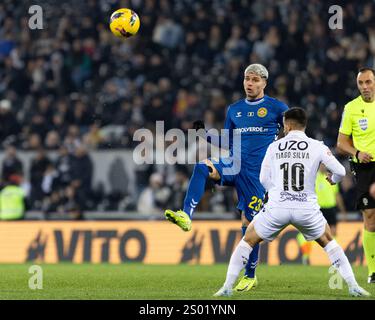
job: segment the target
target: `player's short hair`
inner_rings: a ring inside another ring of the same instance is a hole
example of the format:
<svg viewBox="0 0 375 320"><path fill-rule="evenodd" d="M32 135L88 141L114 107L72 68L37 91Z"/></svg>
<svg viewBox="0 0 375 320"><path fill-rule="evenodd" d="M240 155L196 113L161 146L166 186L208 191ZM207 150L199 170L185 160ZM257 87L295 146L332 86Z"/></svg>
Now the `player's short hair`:
<svg viewBox="0 0 375 320"><path fill-rule="evenodd" d="M307 124L307 115L304 109L297 107L293 107L284 112L284 117L285 121L291 121L302 128L305 128Z"/></svg>
<svg viewBox="0 0 375 320"><path fill-rule="evenodd" d="M375 69L368 67L363 67L359 69L358 73L362 73L368 71L372 72L372 73L374 76L375 78Z"/></svg>
<svg viewBox="0 0 375 320"><path fill-rule="evenodd" d="M260 77L265 79L267 80L269 75L268 71L265 66L264 66L260 64L251 64L245 69L244 73L245 75L249 73L253 73L260 76Z"/></svg>

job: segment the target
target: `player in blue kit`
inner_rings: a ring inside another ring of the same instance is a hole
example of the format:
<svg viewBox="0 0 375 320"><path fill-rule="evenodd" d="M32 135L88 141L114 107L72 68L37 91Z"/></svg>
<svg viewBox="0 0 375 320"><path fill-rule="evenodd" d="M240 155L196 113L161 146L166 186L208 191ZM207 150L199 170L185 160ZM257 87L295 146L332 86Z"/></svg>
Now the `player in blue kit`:
<svg viewBox="0 0 375 320"><path fill-rule="evenodd" d="M191 222L194 211L205 191L206 180L210 178L220 185L236 187L238 201L237 208L241 211L242 229L243 236L249 223L262 207L265 191L259 180L259 176L262 162L268 147L277 137L282 124L283 114L288 108L286 104L264 94L264 90L267 84L268 72L264 66L259 64L251 64L245 69L243 82L246 98L238 101L229 106L226 117L224 127L228 136L215 137L207 134L207 142L222 147L224 141L229 140L228 146L230 157L217 159L209 158L195 165L184 202L183 210L176 211L166 210L165 215L166 219L176 224L185 231L191 230ZM234 290L241 291L247 291L257 286L257 279L255 275L255 270L258 260L259 246L255 246L249 258L244 276ZM199 121L195 123L195 129L204 129L204 121ZM240 144L236 143L236 137L240 139ZM239 168L233 163L241 163Z"/></svg>

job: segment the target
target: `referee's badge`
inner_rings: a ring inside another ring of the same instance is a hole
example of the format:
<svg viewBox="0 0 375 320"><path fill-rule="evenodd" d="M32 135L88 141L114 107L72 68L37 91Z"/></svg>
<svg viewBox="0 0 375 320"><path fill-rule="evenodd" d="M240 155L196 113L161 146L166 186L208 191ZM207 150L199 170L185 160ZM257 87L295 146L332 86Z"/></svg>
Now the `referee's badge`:
<svg viewBox="0 0 375 320"><path fill-rule="evenodd" d="M360 127L364 132L368 127L368 119L366 118L362 118L364 119L359 119L358 122Z"/></svg>

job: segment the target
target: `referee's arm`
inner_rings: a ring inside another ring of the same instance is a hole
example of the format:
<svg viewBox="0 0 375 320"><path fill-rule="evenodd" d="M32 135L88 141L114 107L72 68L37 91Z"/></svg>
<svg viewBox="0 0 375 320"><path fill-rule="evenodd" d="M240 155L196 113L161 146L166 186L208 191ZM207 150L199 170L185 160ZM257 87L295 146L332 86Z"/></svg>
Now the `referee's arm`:
<svg viewBox="0 0 375 320"><path fill-rule="evenodd" d="M359 162L364 163L368 163L373 159L372 155L365 152L362 152L354 148L352 138L349 136L339 132L338 137L337 143L337 147L343 151L353 156L358 158Z"/></svg>

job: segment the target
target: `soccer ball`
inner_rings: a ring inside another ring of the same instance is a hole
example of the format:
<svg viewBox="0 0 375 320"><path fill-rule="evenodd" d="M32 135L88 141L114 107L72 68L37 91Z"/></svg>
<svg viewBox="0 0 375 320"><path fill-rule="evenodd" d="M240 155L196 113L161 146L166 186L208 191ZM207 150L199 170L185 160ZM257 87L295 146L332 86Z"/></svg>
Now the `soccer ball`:
<svg viewBox="0 0 375 320"><path fill-rule="evenodd" d="M113 12L110 18L110 27L111 31L115 36L123 38L128 38L135 35L138 31L140 26L140 20L137 14L133 10L125 8L117 10Z"/></svg>

